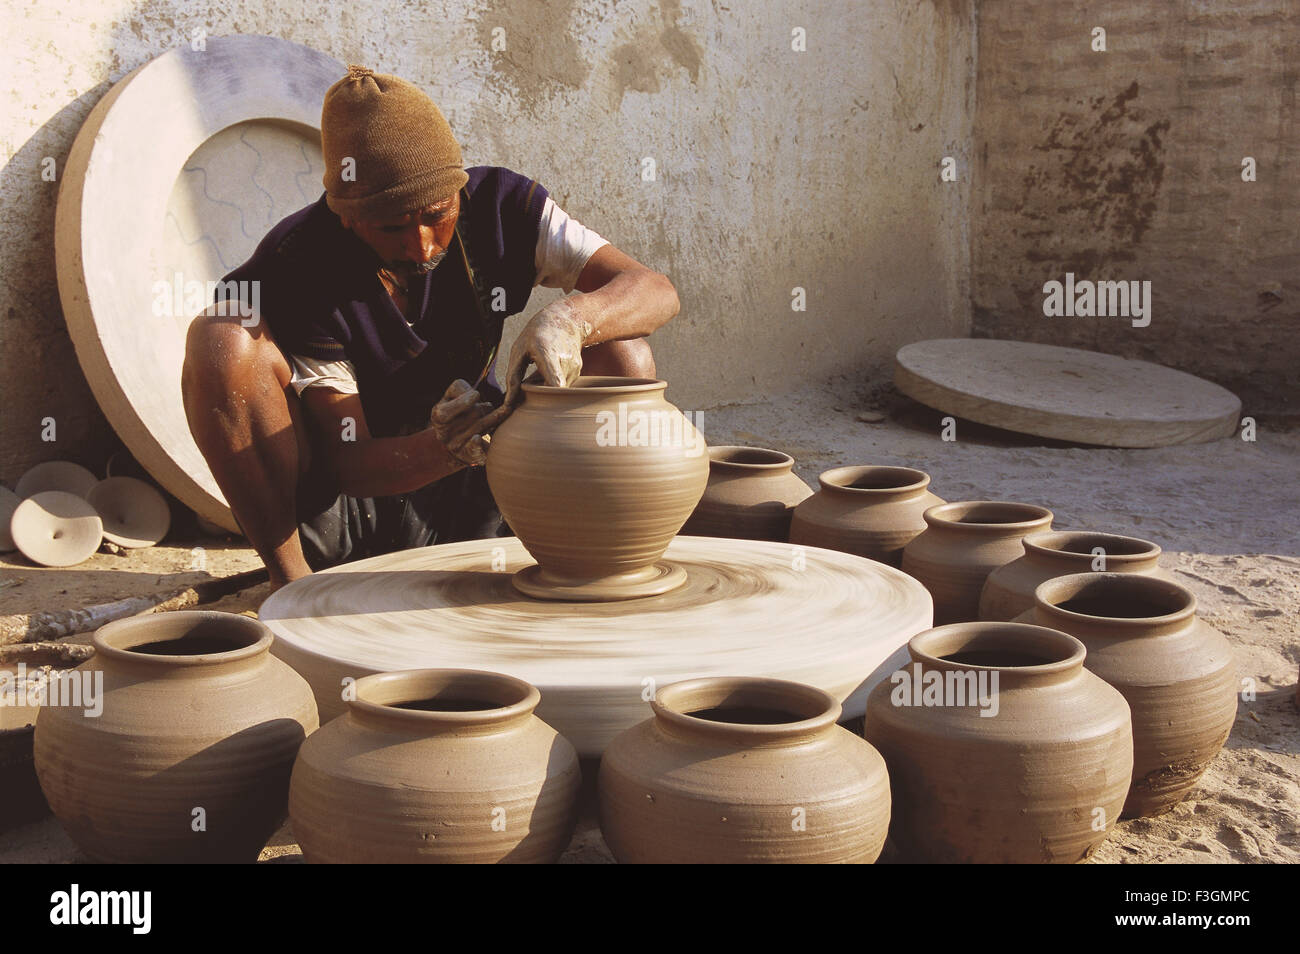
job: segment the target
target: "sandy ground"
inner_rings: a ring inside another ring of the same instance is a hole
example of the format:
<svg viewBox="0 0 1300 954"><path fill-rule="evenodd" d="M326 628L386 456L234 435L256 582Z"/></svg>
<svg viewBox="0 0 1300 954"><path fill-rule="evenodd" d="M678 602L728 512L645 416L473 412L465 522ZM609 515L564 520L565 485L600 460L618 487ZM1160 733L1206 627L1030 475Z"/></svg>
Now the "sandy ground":
<svg viewBox="0 0 1300 954"><path fill-rule="evenodd" d="M817 473L842 464L904 464L932 474L932 489L945 499L1001 499L1041 503L1055 511L1055 527L1127 533L1157 541L1165 550L1161 563L1196 595L1201 615L1235 644L1243 687L1253 686L1255 698L1241 701L1228 744L1190 795L1167 816L1122 822L1093 858L1097 862L1300 862L1300 715L1295 700L1300 644L1293 621L1300 613L1300 504L1296 474L1300 467L1300 428L1295 421L1260 419L1255 443L1230 438L1209 444L1147 450L1084 448L1015 435L958 421L956 441L940 440L940 416L883 388L872 392L842 381L833 389L812 389L765 402L694 409L711 444L737 443L782 449L796 458L798 474L815 487ZM0 615L76 607L151 592L165 592L189 583L258 567L257 556L237 541L198 537L120 556L101 553L73 569L34 568L17 553L0 558ZM76 850L52 818L0 835L0 862L77 862ZM592 816L585 816L563 861L584 864L611 861ZM261 858L286 863L302 859L287 825L271 839ZM252 614L268 592L262 585L205 607ZM861 412L879 412L883 421L860 421ZM195 569L195 547L203 548L204 569Z"/></svg>

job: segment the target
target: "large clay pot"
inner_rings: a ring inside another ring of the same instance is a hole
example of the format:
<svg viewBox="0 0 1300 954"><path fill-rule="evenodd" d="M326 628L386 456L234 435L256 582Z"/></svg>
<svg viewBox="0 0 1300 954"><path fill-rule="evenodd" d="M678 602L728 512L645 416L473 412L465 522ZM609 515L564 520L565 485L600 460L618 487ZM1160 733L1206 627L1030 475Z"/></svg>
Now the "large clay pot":
<svg viewBox="0 0 1300 954"><path fill-rule="evenodd" d="M618 734L603 754L598 783L600 822L607 846L619 861L636 863L873 862L881 851L889 821L890 783L880 754L862 740L836 724L842 708L830 694L798 683L762 678L703 678L661 688L652 704L654 717Z"/></svg>
<svg viewBox="0 0 1300 954"><path fill-rule="evenodd" d="M599 601L661 594L685 583L684 569L658 560L697 504L707 484L709 467L704 438L664 396L665 381L631 378L581 377L569 388L524 384L525 400L493 435L486 465L488 482L503 516L538 564L515 575L515 586L527 595L550 599Z"/></svg>
<svg viewBox="0 0 1300 954"><path fill-rule="evenodd" d="M935 625L974 621L978 618L981 593L988 576L996 569L1024 555L1023 538L1028 534L1051 529L1052 512L1037 505L1007 502L967 501L944 504L930 508L922 515L927 528L905 547L900 568L924 584L935 601Z"/></svg>
<svg viewBox="0 0 1300 954"><path fill-rule="evenodd" d="M289 802L293 830L309 863L543 863L556 861L573 834L581 775L576 752L567 740L533 714L542 697L536 688L521 680L492 672L432 669L377 674L357 679L347 713L328 723L303 745L293 772Z"/></svg>
<svg viewBox="0 0 1300 954"><path fill-rule="evenodd" d="M680 532L687 535L765 540L784 542L789 538L791 516L795 507L813 492L793 471L794 459L780 451L740 446L715 446L709 448L709 477L704 495Z"/></svg>
<svg viewBox="0 0 1300 954"><path fill-rule="evenodd" d="M1226 741L1236 716L1238 684L1233 650L1227 638L1195 615L1196 601L1191 591L1169 580L1112 573L1086 573L1060 577L1041 584L1036 592L1035 608L1020 617L1076 636L1087 648L1086 667L1121 692L1131 707L1134 744L1133 783L1123 810L1126 817L1160 814L1171 809L1195 784Z"/></svg>
<svg viewBox="0 0 1300 954"><path fill-rule="evenodd" d="M1042 627L1011 623L965 623L939 627L914 636L908 645L912 663L878 685L868 699L864 735L885 757L894 794L891 839L908 861L987 863L1077 862L1088 857L1116 825L1131 778L1133 751L1128 707L1120 693L1084 668L1085 648L1073 637Z"/></svg>
<svg viewBox="0 0 1300 954"><path fill-rule="evenodd" d="M1039 584L1055 577L1082 572L1113 572L1143 575L1172 580L1157 564L1162 549L1155 543L1138 538L1113 534L1072 531L1049 531L1027 535L1023 540L1024 555L996 569L989 575L981 594L979 616L981 620L1008 621L1034 607L1034 592Z"/></svg>
<svg viewBox="0 0 1300 954"><path fill-rule="evenodd" d="M790 542L851 553L899 567L904 547L925 529L923 512L945 501L928 490L930 479L924 472L910 468L890 466L852 466L828 470L819 476L820 490L796 509L791 525Z"/></svg>
<svg viewBox="0 0 1300 954"><path fill-rule="evenodd" d="M289 774L301 742L318 727L316 704L306 681L269 652L274 637L264 624L241 615L193 611L136 617L107 624L94 634L95 656L71 672L85 679L98 701L90 706L55 705L50 695L37 718L34 743L36 773L53 812L76 845L93 860L111 862L253 862L286 815Z"/></svg>

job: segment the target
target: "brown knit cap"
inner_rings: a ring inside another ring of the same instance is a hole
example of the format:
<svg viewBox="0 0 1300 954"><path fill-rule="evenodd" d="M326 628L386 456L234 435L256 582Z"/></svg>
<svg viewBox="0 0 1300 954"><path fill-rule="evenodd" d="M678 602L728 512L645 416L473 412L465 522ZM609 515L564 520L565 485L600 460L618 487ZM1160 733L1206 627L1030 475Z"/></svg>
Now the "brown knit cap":
<svg viewBox="0 0 1300 954"><path fill-rule="evenodd" d="M373 73L370 69L355 65L326 92L321 117L322 144L325 164L323 180L329 206L336 214L356 220L377 220L398 216L450 198L466 184L460 149L443 114L425 93L414 85L395 76Z"/></svg>

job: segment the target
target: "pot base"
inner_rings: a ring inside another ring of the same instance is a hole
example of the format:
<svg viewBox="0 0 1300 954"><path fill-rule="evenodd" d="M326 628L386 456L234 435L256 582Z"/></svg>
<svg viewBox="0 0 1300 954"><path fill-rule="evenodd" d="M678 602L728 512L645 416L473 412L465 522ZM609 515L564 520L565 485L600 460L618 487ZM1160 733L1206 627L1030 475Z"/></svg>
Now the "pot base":
<svg viewBox="0 0 1300 954"><path fill-rule="evenodd" d="M542 566L534 564L514 574L512 584L521 593L535 598L558 601L597 602L626 600L661 595L681 587L687 582L687 572L678 564L661 561L633 572L608 576L590 580L576 580L546 571Z"/></svg>

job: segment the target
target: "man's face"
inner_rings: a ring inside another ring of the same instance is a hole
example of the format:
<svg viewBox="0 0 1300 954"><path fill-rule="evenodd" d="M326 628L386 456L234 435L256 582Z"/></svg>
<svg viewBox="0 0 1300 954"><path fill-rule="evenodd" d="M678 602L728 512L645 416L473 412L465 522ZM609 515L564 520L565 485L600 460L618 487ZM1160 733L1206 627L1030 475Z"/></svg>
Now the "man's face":
<svg viewBox="0 0 1300 954"><path fill-rule="evenodd" d="M441 262L451 242L459 211L459 194L425 208L388 219L376 221L367 220L355 221L344 220L344 224L375 251L384 266L397 275L409 278L431 271Z"/></svg>

